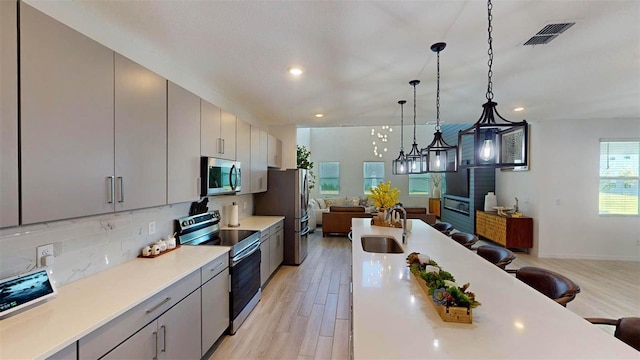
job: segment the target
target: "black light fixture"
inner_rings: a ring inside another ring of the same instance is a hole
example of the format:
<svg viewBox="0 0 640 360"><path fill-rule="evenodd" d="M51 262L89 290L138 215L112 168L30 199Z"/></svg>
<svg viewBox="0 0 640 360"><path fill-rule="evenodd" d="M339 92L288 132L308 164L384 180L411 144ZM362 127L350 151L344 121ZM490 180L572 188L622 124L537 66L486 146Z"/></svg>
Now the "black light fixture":
<svg viewBox="0 0 640 360"><path fill-rule="evenodd" d="M440 124L440 52L445 49L447 43L440 42L432 45L431 50L437 53L437 91L436 104L437 114L435 131L433 141L427 147L422 149L422 161L426 166L426 173L434 173L457 172L458 164L458 147L447 144L443 139Z"/></svg>
<svg viewBox="0 0 640 360"><path fill-rule="evenodd" d="M421 174L425 172L426 168L422 161L421 151L418 147L416 140L416 87L420 82L420 80L413 80L408 83L413 86L414 92L414 100L413 107L414 111L413 122L413 143L411 151L406 155L408 166L408 174Z"/></svg>
<svg viewBox="0 0 640 360"><path fill-rule="evenodd" d="M408 172L408 165L406 157L404 153L403 146L403 128L404 130L403 121L403 107L407 100L399 100L398 102L401 106L401 143L399 157L392 161L392 171L394 175L406 175Z"/></svg>
<svg viewBox="0 0 640 360"><path fill-rule="evenodd" d="M503 118L496 109L497 103L493 102L492 75L493 52L492 43L492 2L488 0L487 4L488 12L488 52L489 58L488 83L486 95L487 101L483 106L483 111L479 120L470 128L458 132L458 158L461 162L461 166L483 168L514 168L528 165L528 123L524 120L520 122L512 122ZM463 160L463 155L473 145L473 158ZM495 116L504 122L497 124Z"/></svg>

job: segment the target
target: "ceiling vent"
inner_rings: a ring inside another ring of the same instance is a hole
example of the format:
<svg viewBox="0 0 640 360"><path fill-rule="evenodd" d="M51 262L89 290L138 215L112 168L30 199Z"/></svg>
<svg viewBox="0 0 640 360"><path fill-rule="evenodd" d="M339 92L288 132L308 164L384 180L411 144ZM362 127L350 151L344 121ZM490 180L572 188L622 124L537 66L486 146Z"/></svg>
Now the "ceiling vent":
<svg viewBox="0 0 640 360"><path fill-rule="evenodd" d="M571 22L569 23L565 23L549 24L545 26L533 36L522 45L539 45L546 44L553 40L560 34L575 24L575 22Z"/></svg>

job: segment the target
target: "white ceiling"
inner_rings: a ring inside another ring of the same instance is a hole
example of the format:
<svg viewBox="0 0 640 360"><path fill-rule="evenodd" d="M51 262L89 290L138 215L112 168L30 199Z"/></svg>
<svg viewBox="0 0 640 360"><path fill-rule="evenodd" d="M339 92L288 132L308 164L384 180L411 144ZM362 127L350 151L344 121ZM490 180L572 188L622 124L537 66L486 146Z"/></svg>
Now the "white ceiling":
<svg viewBox="0 0 640 360"><path fill-rule="evenodd" d="M436 58L429 45L443 41L449 45L441 54L441 119L448 123L473 123L480 117L487 86L487 4L483 1L92 1L48 1L30 0L31 4L61 20L108 45L126 42L158 58L184 76L198 81L202 87L223 95L234 108L240 108L268 125L297 124L302 127L399 124L399 99L406 99L405 120L411 122L413 114L413 91L408 81L418 78L417 124L435 120ZM493 3L494 93L500 114L511 120L542 121L568 119L589 119L640 118L640 1L587 0L519 1L500 0ZM524 42L546 25L575 20L575 25L547 45L523 46ZM291 65L301 65L306 71L298 78L293 78L286 70ZM316 111L326 114L321 121L313 117ZM515 114L512 109L519 105L526 110Z"/></svg>

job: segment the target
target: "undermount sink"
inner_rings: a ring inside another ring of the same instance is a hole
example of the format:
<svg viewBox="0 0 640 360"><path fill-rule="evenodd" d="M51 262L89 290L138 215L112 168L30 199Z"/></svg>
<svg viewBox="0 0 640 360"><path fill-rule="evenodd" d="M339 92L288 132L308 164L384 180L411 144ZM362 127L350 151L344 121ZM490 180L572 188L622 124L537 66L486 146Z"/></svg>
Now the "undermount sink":
<svg viewBox="0 0 640 360"><path fill-rule="evenodd" d="M393 238L385 236L362 236L361 239L362 246L364 251L375 253L402 253L405 251L400 244Z"/></svg>

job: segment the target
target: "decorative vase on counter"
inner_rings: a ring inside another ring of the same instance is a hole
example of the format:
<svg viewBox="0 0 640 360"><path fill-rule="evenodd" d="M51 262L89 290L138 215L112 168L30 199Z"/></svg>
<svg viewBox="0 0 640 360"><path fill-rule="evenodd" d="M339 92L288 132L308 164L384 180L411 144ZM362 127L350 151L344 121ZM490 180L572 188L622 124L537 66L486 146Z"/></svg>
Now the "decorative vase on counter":
<svg viewBox="0 0 640 360"><path fill-rule="evenodd" d="M387 210L386 208L379 208L378 211L377 215L379 220L382 222L383 222L386 220Z"/></svg>
<svg viewBox="0 0 640 360"><path fill-rule="evenodd" d="M434 187L432 191L432 197L435 198L440 198L441 196L441 191L439 187Z"/></svg>

